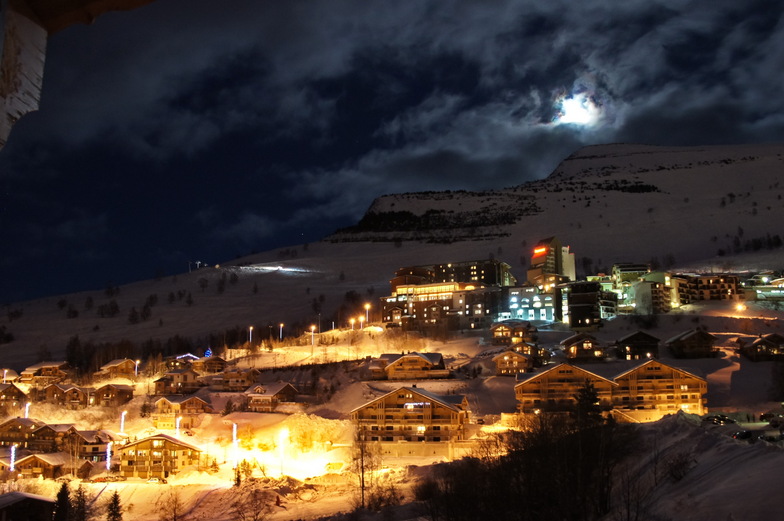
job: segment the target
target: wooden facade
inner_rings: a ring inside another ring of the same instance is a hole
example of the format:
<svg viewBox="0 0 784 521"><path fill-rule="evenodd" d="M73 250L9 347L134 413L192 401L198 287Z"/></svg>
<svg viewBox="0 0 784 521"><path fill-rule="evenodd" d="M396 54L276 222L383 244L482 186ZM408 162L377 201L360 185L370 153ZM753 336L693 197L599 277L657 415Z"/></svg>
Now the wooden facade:
<svg viewBox="0 0 784 521"><path fill-rule="evenodd" d="M408 441L445 442L465 439L465 425L468 421L467 399L461 395L442 396L433 394L417 387L401 387L361 406L350 412L352 420L368 441Z"/></svg>
<svg viewBox="0 0 784 521"><path fill-rule="evenodd" d="M164 434L158 434L144 439L126 444L118 449L120 464L120 473L126 477L136 477L144 479L152 477L166 478L181 471L187 467L199 468L202 449Z"/></svg>

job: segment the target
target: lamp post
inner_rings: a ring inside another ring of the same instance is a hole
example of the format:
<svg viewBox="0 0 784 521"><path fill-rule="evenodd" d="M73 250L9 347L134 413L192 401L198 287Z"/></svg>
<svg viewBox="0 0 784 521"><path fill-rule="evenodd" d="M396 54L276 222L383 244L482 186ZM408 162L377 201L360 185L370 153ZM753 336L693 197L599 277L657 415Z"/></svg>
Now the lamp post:
<svg viewBox="0 0 784 521"><path fill-rule="evenodd" d="M369 303L366 303L364 306L366 312L366 316L365 318L367 323L369 323L369 311L370 307L371 307Z"/></svg>
<svg viewBox="0 0 784 521"><path fill-rule="evenodd" d="M352 331L354 330L354 326L355 320L354 318L351 318L349 321L351 325L351 329Z"/></svg>
<svg viewBox="0 0 784 521"><path fill-rule="evenodd" d="M361 330L363 327L363 323L365 319L366 318L360 315L359 318L359 329Z"/></svg>
<svg viewBox="0 0 784 521"><path fill-rule="evenodd" d="M313 348L315 344L315 330L316 326L315 325L311 325L311 358L313 355Z"/></svg>
<svg viewBox="0 0 784 521"><path fill-rule="evenodd" d="M4 369L3 372L3 384L7 383L6 382L7 373L7 369Z"/></svg>
<svg viewBox="0 0 784 521"><path fill-rule="evenodd" d="M135 378L138 378L138 369L140 362L140 360L135 360Z"/></svg>
<svg viewBox="0 0 784 521"><path fill-rule="evenodd" d="M182 418L181 416L177 416L176 418L175 431L175 436L178 437L180 436L180 426Z"/></svg>
<svg viewBox="0 0 784 521"><path fill-rule="evenodd" d="M29 412L31 404L31 402L27 402L25 405L25 409L24 418L29 418Z"/></svg>
<svg viewBox="0 0 784 521"><path fill-rule="evenodd" d="M111 466L112 448L113 443L114 442L110 441L107 443L106 456L106 470L109 471L111 470Z"/></svg>
<svg viewBox="0 0 784 521"><path fill-rule="evenodd" d="M252 343L252 338L253 326L249 326L249 345L253 344Z"/></svg>
<svg viewBox="0 0 784 521"><path fill-rule="evenodd" d="M283 335L283 331L284 323L280 323L279 326L279 340L282 341Z"/></svg>
<svg viewBox="0 0 784 521"><path fill-rule="evenodd" d="M125 419L127 414L127 410L123 410L121 414L120 425L120 434L124 434Z"/></svg>

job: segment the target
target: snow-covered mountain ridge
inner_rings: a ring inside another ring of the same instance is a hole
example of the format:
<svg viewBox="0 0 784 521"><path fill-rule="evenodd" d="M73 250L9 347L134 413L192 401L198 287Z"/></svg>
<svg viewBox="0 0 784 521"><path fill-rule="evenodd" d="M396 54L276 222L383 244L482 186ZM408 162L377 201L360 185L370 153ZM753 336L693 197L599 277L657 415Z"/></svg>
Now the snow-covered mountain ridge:
<svg viewBox="0 0 784 521"><path fill-rule="evenodd" d="M509 263L518 279L524 280L531 247L542 238L556 236L576 254L578 274L607 270L614 262L654 262L662 267L689 270L737 270L784 267L781 249L776 246L784 214L780 179L784 164L784 145L750 145L686 148L633 145L605 145L582 148L565 160L548 178L510 188L481 192L455 191L389 195L376 199L367 215L399 212L405 226L382 217L380 223L362 230L343 230L319 242L270 251L182 274L125 285L114 295L102 288L5 306L0 323L15 340L2 346L8 365L27 364L43 348L56 357L75 334L83 341L102 342L164 340L177 335L207 344L209 334L255 325L254 339L269 336L284 322L284 335L320 322L324 329L347 322L346 293L354 292L377 309L377 298L389 293L389 281L397 267L494 257ZM149 318L130 325L128 318L132 308L141 311L147 301L154 301ZM98 313L114 300L119 311L110 315Z"/></svg>

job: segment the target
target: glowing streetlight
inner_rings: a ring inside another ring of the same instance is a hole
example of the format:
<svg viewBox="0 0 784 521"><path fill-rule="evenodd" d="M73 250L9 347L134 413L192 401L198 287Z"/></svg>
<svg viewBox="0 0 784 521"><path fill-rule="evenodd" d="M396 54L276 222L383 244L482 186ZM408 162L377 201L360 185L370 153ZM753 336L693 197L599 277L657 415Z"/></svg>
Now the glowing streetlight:
<svg viewBox="0 0 784 521"><path fill-rule="evenodd" d="M359 318L359 325L360 331L363 327L363 323L365 319L366 318L360 315Z"/></svg>
<svg viewBox="0 0 784 521"><path fill-rule="evenodd" d="M249 345L252 344L252 338L253 326L249 326Z"/></svg>
<svg viewBox="0 0 784 521"><path fill-rule="evenodd" d="M138 377L138 369L140 362L140 360L135 360L135 377Z"/></svg>
<svg viewBox="0 0 784 521"><path fill-rule="evenodd" d="M9 370L5 369L3 371L3 384L7 383L6 382L7 372Z"/></svg>
<svg viewBox="0 0 784 521"><path fill-rule="evenodd" d="M111 470L111 465L112 449L113 441L109 441L107 444L106 455L106 470L109 471Z"/></svg>
<svg viewBox="0 0 784 521"><path fill-rule="evenodd" d="M182 417L178 416L175 421L175 437L179 437L180 435L180 428Z"/></svg>
<svg viewBox="0 0 784 521"><path fill-rule="evenodd" d="M29 412L31 404L31 402L27 402L25 405L25 409L24 418L29 418Z"/></svg>
<svg viewBox="0 0 784 521"><path fill-rule="evenodd" d="M284 323L280 323L279 326L279 340L282 341Z"/></svg>
<svg viewBox="0 0 784 521"><path fill-rule="evenodd" d="M366 313L366 318L365 316L366 322L370 323L369 322L369 311L370 307L371 307L369 303L366 303L364 306Z"/></svg>
<svg viewBox="0 0 784 521"><path fill-rule="evenodd" d="M127 414L127 410L123 410L121 414L120 425L120 434L124 434L125 419Z"/></svg>
<svg viewBox="0 0 784 521"><path fill-rule="evenodd" d="M284 427L278 434L278 444L280 464L280 470L281 478L283 475L283 464L285 457L285 451L286 445L288 441L289 435L289 429Z"/></svg>
<svg viewBox="0 0 784 521"><path fill-rule="evenodd" d="M237 469L238 463L238 458L239 450L238 443L237 428L237 424L233 422L232 427L232 434L233 454L233 468Z"/></svg>
<svg viewBox="0 0 784 521"><path fill-rule="evenodd" d="M350 322L351 326L351 330L353 331L354 329L355 319L353 318L351 318L349 322Z"/></svg>
<svg viewBox="0 0 784 521"><path fill-rule="evenodd" d="M9 468L10 472L14 472L15 470L16 456L16 449L17 445L13 444L11 447L10 452L10 464Z"/></svg>

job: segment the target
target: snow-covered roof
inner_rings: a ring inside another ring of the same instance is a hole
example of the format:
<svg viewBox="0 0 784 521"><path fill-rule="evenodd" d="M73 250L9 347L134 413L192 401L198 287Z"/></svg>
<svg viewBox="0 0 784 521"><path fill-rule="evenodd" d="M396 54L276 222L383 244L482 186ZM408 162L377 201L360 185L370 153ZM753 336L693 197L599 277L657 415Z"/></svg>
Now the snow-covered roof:
<svg viewBox="0 0 784 521"><path fill-rule="evenodd" d="M628 334L616 340L619 343L621 343L638 336L646 337L659 343L660 339L650 334L643 331L638 330Z"/></svg>
<svg viewBox="0 0 784 521"><path fill-rule="evenodd" d="M244 393L249 395L266 396L273 396L277 394L287 387L291 387L296 392L297 392L296 388L288 382L275 382L277 383L265 384L255 384L248 388ZM256 391L261 388L261 391Z"/></svg>
<svg viewBox="0 0 784 521"><path fill-rule="evenodd" d="M400 387L353 409L352 413L369 405L385 399L386 397L404 390L413 394L417 394L421 396L429 399L456 412L460 412L463 410L460 406L465 399L465 395L437 395L427 391L418 387Z"/></svg>
<svg viewBox="0 0 784 521"><path fill-rule="evenodd" d="M700 329L689 329L691 330L684 331L672 337L666 341L666 344L670 344L677 341L685 340L693 336L698 335L703 335L715 340L715 337L709 333Z"/></svg>
<svg viewBox="0 0 784 521"><path fill-rule="evenodd" d="M101 366L100 369L102 371L110 369L110 368L118 366L127 362L131 362L130 363L135 365L136 364L133 360L125 358L126 359L119 359L113 360Z"/></svg>
<svg viewBox="0 0 784 521"><path fill-rule="evenodd" d="M515 387L533 380L553 371L556 371L565 367L576 369L580 371L588 373L616 386L618 384L606 376L599 375L596 371L601 371L601 363L596 364L596 368L594 368L592 364L591 369L587 369L584 367L564 362L548 368L542 371L533 373L517 374L517 381Z"/></svg>
<svg viewBox="0 0 784 521"><path fill-rule="evenodd" d="M55 501L51 498L40 495L17 491L7 492L9 493L0 494L0 510L4 509L16 503L30 499L32 500L50 503L54 506Z"/></svg>
<svg viewBox="0 0 784 521"><path fill-rule="evenodd" d="M194 445L184 442L179 439L169 435L160 433L154 435L132 442L128 443L121 448L121 450L126 450L131 447L150 440L162 440L188 448L195 451L202 452L202 449Z"/></svg>

